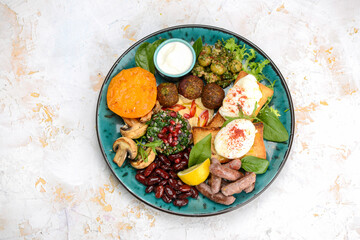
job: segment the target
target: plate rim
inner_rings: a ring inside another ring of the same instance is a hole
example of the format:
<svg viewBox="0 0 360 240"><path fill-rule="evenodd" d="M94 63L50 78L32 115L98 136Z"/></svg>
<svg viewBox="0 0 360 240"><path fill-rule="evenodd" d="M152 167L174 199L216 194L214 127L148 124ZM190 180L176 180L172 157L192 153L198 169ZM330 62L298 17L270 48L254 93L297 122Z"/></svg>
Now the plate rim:
<svg viewBox="0 0 360 240"><path fill-rule="evenodd" d="M156 31L150 34L149 34L137 41L124 51L115 62L110 69L107 74L100 89L98 98L95 117L96 123L96 129L97 139L105 162L106 162L112 173L115 177L126 190L136 198L142 202L156 209L169 214L186 217L205 217L214 216L230 212L240 208L255 200L259 196L273 183L280 173L286 162L291 151L295 129L295 120L294 107L290 91L284 78L278 67L276 65L274 61L261 49L251 41L241 35L226 29L220 27L200 24L183 24L181 25L176 25ZM142 198L131 191L117 176L114 170L107 159L100 137L99 129L98 125L99 109L102 92L105 85L109 80L111 74L122 58L130 51L141 43L150 38L161 33L182 28L202 28L219 31L234 36L253 48L270 61L270 63L278 75L286 93L289 103L289 109L291 116L291 131L289 134L289 146L285 153L284 158L275 175L272 179L262 190L246 201L234 206L214 213L196 214L187 214L175 212L159 207L142 199Z"/></svg>

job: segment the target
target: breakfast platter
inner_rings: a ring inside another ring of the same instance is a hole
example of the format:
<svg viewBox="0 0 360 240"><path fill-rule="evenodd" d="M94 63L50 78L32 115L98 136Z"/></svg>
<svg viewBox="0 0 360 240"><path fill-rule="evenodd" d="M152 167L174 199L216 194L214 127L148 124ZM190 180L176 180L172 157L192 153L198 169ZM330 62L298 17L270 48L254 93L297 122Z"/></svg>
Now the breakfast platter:
<svg viewBox="0 0 360 240"><path fill-rule="evenodd" d="M149 35L134 44L120 56L108 73L100 91L96 114L96 129L100 147L106 162L120 183L134 196L145 203L159 210L173 214L196 217L216 215L233 210L245 205L258 196L272 183L284 165L291 149L294 132L294 110L289 90L282 75L271 59L258 47L240 35L217 27L201 25L183 25L164 29Z"/></svg>

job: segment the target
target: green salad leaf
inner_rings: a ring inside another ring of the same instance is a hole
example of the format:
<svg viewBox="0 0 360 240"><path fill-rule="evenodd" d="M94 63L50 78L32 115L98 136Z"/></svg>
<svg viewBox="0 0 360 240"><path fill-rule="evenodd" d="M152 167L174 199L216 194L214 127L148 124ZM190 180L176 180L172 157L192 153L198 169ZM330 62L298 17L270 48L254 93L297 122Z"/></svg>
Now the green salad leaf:
<svg viewBox="0 0 360 240"><path fill-rule="evenodd" d="M188 167L190 167L194 165L199 164L206 160L206 159L211 158L211 134L209 134L193 146L193 148L192 148L189 156Z"/></svg>
<svg viewBox="0 0 360 240"><path fill-rule="evenodd" d="M151 148L153 152L157 155L156 147L157 147L161 146L162 142L161 140L154 141L152 142L147 142L146 138L144 136L139 139L140 140L135 140L138 147L138 157L140 154L141 159L143 159L145 163L146 162L148 161L148 152L147 154L146 148ZM145 141L146 143L144 143Z"/></svg>
<svg viewBox="0 0 360 240"><path fill-rule="evenodd" d="M196 59L197 59L201 51L203 46L202 39L200 36L194 43L192 46L194 50L196 55Z"/></svg>
<svg viewBox="0 0 360 240"><path fill-rule="evenodd" d="M271 62L267 59L266 59L260 62L255 61L256 57L256 53L254 49L250 48L248 49L245 44L241 45L242 44L236 44L235 39L236 38L231 38L222 42L224 42L224 48L233 53L234 58L242 62L242 70L246 72L255 76L258 81L264 80L264 79L269 81L270 85L271 83L262 72L265 66L269 64Z"/></svg>
<svg viewBox="0 0 360 240"><path fill-rule="evenodd" d="M233 52L234 56L235 59L241 62L244 58L246 52L246 48L245 43L241 48L241 46L235 43L235 39L233 38L231 38L226 41L224 41L224 48L230 51L231 52Z"/></svg>
<svg viewBox="0 0 360 240"><path fill-rule="evenodd" d="M223 127L224 127L232 121L237 119L241 119L254 120L261 121L255 116L255 112L258 107L258 103L256 101L253 112L251 116L249 116L243 113L242 108L238 103L239 112L238 117L225 117L226 120L222 126Z"/></svg>
<svg viewBox="0 0 360 240"><path fill-rule="evenodd" d="M264 125L263 135L264 139L271 141L278 142L283 142L288 140L289 139L289 135L283 124L281 122L275 112L271 110L271 109L268 105L262 108L257 117Z"/></svg>
<svg viewBox="0 0 360 240"><path fill-rule="evenodd" d="M256 174L262 174L266 172L268 168L269 164L269 161L265 159L257 158L259 157L250 156L246 156L241 159L242 165L241 163L241 167L246 171L249 172L253 172Z"/></svg>
<svg viewBox="0 0 360 240"><path fill-rule="evenodd" d="M156 140L158 141L149 142L143 145L146 147L150 147L155 154L155 155L157 154L156 149L156 147L160 147L162 145L163 141L161 140Z"/></svg>
<svg viewBox="0 0 360 240"><path fill-rule="evenodd" d="M282 116L281 115L279 111L279 110L276 109L272 106L271 105L270 110L278 117Z"/></svg>
<svg viewBox="0 0 360 240"><path fill-rule="evenodd" d="M139 46L139 47L135 54L135 60L136 66L140 67L147 70L152 73L155 74L155 67L153 59L154 54L156 49L160 44L166 40L167 39L159 39L152 43L145 42Z"/></svg>

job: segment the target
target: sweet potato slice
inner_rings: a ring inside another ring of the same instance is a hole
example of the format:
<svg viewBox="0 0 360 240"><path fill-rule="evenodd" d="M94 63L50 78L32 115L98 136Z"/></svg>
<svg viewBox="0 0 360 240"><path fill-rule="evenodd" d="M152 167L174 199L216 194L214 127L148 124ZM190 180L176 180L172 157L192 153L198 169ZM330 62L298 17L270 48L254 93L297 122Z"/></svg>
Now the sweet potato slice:
<svg viewBox="0 0 360 240"><path fill-rule="evenodd" d="M110 110L122 117L129 118L138 118L144 116L152 110L155 105L157 96L157 91L156 80L153 74L146 70L139 67L123 70L112 79L109 85L107 93L107 103Z"/></svg>
<svg viewBox="0 0 360 240"><path fill-rule="evenodd" d="M258 103L258 107L255 111L255 116L258 114L260 110L266 102L268 98L272 96L274 92L273 90L258 82L259 87L261 92L262 92L262 97L259 101ZM241 71L236 79L234 84L235 84L242 78L248 75L246 72L242 71Z"/></svg>
<svg viewBox="0 0 360 240"><path fill-rule="evenodd" d="M254 123L255 128L257 132L256 132L253 146L251 148L247 154L244 155L246 156L254 156L260 158L266 159L266 151L264 142L263 137L263 123L259 122L258 123Z"/></svg>

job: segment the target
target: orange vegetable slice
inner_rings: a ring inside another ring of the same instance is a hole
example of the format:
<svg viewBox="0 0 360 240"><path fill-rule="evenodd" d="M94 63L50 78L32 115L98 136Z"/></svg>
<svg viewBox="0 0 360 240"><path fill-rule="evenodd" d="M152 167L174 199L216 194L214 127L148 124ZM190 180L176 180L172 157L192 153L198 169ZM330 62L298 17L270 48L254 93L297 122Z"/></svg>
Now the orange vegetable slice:
<svg viewBox="0 0 360 240"><path fill-rule="evenodd" d="M144 116L151 111L154 106L156 102L157 92L156 80L153 74L146 70L139 67L128 69L123 70L112 79L109 85L107 93L107 103L110 110L122 117L129 118L138 118Z"/></svg>

